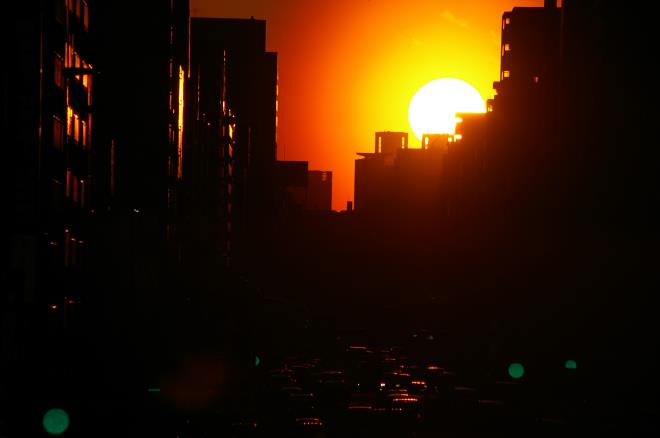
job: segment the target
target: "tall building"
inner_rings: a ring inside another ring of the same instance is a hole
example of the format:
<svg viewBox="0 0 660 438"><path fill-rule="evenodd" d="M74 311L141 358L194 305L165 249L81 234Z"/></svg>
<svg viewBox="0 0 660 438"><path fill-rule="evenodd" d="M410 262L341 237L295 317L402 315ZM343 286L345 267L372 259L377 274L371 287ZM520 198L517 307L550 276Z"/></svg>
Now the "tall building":
<svg viewBox="0 0 660 438"><path fill-rule="evenodd" d="M94 88L97 84L96 50L89 35L92 30L89 4L86 0L22 1L6 11L0 31L0 45L6 65L0 73L0 121L3 134L3 171L0 177L5 195L3 210L5 225L1 234L0 277L0 375L0 403L3 407L2 428L8 435L38 435L44 431L33 420L48 403L59 402L80 389L80 366L86 360L84 336L87 321L93 316L88 303L95 293L90 267L97 242L93 229L96 214L101 206L93 194L98 180L92 163L97 152L95 127L100 118L95 110Z"/></svg>
<svg viewBox="0 0 660 438"><path fill-rule="evenodd" d="M192 128L188 135L189 160L184 160L184 173L189 172L189 181L184 174L184 185L192 207L185 210L190 220L195 215L206 223L188 227L198 245L190 244L187 252L190 257L198 257L200 251L208 255L200 265L208 265L208 272L218 272L211 266L217 264L226 265L243 247L251 221L262 217L255 212L263 211L273 200L272 192L276 151L277 107L277 54L266 52L266 22L262 20L237 19L193 18L191 22L191 71L189 117Z"/></svg>
<svg viewBox="0 0 660 438"><path fill-rule="evenodd" d="M11 61L11 67L2 70L2 126L7 146L5 179L9 199L6 217L9 223L6 236L8 253L3 254L3 266L8 266L8 290L13 302L30 309L23 324L27 328L53 329L70 327L80 309L80 302L88 291L86 285L90 240L89 230L95 202L91 195L96 180L91 165L96 146L92 142L96 114L93 110L92 87L95 82L94 50L89 37L89 9L86 0L63 0L50 2L24 2L18 6L2 29L3 54Z"/></svg>
<svg viewBox="0 0 660 438"><path fill-rule="evenodd" d="M658 99L656 89L645 79L654 71L650 61L656 48L653 34L655 27L654 16L642 7L634 7L615 2L606 2L565 0L562 5L561 50L562 55L561 70L562 85L560 106L562 115L561 133L563 146L565 193L574 208L581 211L585 218L596 216L599 224L612 217L653 228L658 219L658 162L658 148L650 146L655 143L654 121Z"/></svg>
<svg viewBox="0 0 660 438"><path fill-rule="evenodd" d="M500 78L493 84L497 95L487 106L492 120L491 132L495 164L491 169L492 184L501 188L495 195L508 205L524 205L528 211L535 210L542 216L547 208L548 184L556 164L553 157L558 131L558 104L560 73L560 32L561 12L555 1L547 0L542 7L516 7L502 15Z"/></svg>
<svg viewBox="0 0 660 438"><path fill-rule="evenodd" d="M277 196L277 210L285 212L298 212L303 210L307 205L309 174L307 161L276 161L275 183L278 191Z"/></svg>
<svg viewBox="0 0 660 438"><path fill-rule="evenodd" d="M191 280L199 283L198 287L218 284L210 278L219 272L219 267L227 266L231 260L233 228L241 220L233 201L236 197L236 185L243 187L244 172L235 173L236 155L238 151L236 135L239 124L234 112L228 102L230 56L237 57L235 53L230 54L225 47L207 44L205 33L201 35L194 24L191 37L191 76L188 91L190 97L186 111L186 119L190 129L187 133L184 165L182 222L185 242L182 246L182 265Z"/></svg>
<svg viewBox="0 0 660 438"><path fill-rule="evenodd" d="M196 93L194 87L200 87L200 93L193 96L193 105L197 105L191 120L206 117L211 124L218 123L218 115L229 110L235 123L231 129L233 145L230 155L226 146L220 147L226 179L222 183L229 191L223 204L231 203L231 211L226 217L231 224L231 233L224 238L231 238L231 253L235 254L245 247L242 243L249 239L251 223L265 220L267 210L274 208L275 196L273 181L275 177L277 115L277 53L266 52L266 22L262 20L240 19L192 18L191 23L192 93ZM190 147L200 149L199 135L197 140L192 140Z"/></svg>
<svg viewBox="0 0 660 438"><path fill-rule="evenodd" d="M277 97L277 54L266 51L266 22L262 20L244 19L193 18L191 22L191 46L197 60L203 68L203 63L215 59L215 64L225 56L226 64L225 77L226 103L240 123L237 125L236 142L245 146L238 148L234 158L238 173L244 173L246 178L245 188L238 180L236 188L236 198L252 205L257 206L264 201L264 193L268 188L267 178L276 159Z"/></svg>
<svg viewBox="0 0 660 438"><path fill-rule="evenodd" d="M172 282L160 273L172 271L166 266L176 261L180 237L177 227L179 212L180 186L183 173L185 126L185 91L189 73L189 2L185 0L161 1L133 5L128 12L123 6L110 2L99 2L93 17L96 28L93 39L98 48L98 67L103 77L96 90L98 110L105 118L97 127L97 135L105 165L100 165L104 171L105 193L111 208L105 212L103 226L113 231L106 232L107 258L103 263L109 263L113 258L118 261L115 281L124 289L155 290Z"/></svg>

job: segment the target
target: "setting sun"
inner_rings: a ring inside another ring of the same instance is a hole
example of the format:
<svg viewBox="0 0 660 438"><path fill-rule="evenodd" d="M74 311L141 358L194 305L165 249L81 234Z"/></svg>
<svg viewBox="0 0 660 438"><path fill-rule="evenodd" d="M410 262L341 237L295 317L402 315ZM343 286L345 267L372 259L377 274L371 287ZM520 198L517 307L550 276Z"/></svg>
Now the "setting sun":
<svg viewBox="0 0 660 438"><path fill-rule="evenodd" d="M486 109L482 97L476 89L462 80L450 78L444 78L431 81L418 90L410 102L408 116L411 128L417 138L421 139L423 134L432 133L443 133L454 134L456 119L456 113L465 112L484 113Z"/></svg>

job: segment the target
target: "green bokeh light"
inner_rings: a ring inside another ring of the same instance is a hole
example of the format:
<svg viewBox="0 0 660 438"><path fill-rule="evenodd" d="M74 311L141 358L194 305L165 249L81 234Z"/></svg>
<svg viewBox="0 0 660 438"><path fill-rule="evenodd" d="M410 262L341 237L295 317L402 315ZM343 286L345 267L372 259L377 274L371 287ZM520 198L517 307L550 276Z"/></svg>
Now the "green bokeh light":
<svg viewBox="0 0 660 438"><path fill-rule="evenodd" d="M43 426L46 431L47 432L52 435L60 435L68 429L69 425L69 416L65 410L57 408L55 408L47 411L43 418Z"/></svg>
<svg viewBox="0 0 660 438"><path fill-rule="evenodd" d="M260 357L257 355L255 355L255 362L254 360L255 367L258 367L260 365L261 361Z"/></svg>
<svg viewBox="0 0 660 438"><path fill-rule="evenodd" d="M429 334L426 338L428 341L432 341L434 340L434 336Z"/></svg>
<svg viewBox="0 0 660 438"><path fill-rule="evenodd" d="M508 370L509 375L513 378L516 379L522 378L525 372L524 367L521 363L514 362L509 365Z"/></svg>
<svg viewBox="0 0 660 438"><path fill-rule="evenodd" d="M577 364L575 360L570 359L565 362L565 368L568 369L575 369L577 368Z"/></svg>

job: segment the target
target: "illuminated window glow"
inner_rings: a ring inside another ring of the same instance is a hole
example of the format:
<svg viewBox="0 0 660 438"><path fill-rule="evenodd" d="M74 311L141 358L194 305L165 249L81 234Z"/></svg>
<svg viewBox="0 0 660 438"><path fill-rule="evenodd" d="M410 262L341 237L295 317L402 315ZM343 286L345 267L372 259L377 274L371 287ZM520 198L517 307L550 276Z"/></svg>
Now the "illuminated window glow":
<svg viewBox="0 0 660 438"><path fill-rule="evenodd" d="M184 74L183 69L179 65L178 97L178 124L177 128L178 130L177 149L178 163L177 175L178 179L182 179L182 149L183 137L184 95Z"/></svg>

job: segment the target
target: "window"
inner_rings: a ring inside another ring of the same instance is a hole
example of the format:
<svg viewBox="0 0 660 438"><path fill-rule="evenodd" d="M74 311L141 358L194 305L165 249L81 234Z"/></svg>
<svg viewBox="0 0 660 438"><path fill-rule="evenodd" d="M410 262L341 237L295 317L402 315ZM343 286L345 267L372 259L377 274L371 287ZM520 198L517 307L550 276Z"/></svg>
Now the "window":
<svg viewBox="0 0 660 438"><path fill-rule="evenodd" d="M82 16L84 28L87 30L88 29L89 19L88 7L87 2L83 0L82 3Z"/></svg>
<svg viewBox="0 0 660 438"><path fill-rule="evenodd" d="M72 179L73 195L73 201L76 205L79 201L79 181L77 177L73 175Z"/></svg>
<svg viewBox="0 0 660 438"><path fill-rule="evenodd" d="M71 107L67 107L67 136L72 137L73 135L73 120L74 116L73 111Z"/></svg>
<svg viewBox="0 0 660 438"><path fill-rule="evenodd" d="M75 238L71 236L70 241L71 256L70 265L72 266L76 266L77 264L77 242Z"/></svg>
<svg viewBox="0 0 660 438"><path fill-rule="evenodd" d="M57 117L53 115L53 147L58 150L63 150L64 142L64 129L63 122Z"/></svg>
<svg viewBox="0 0 660 438"><path fill-rule="evenodd" d="M89 149L92 145L92 139L93 141L92 134L93 131L92 126L93 117L90 113L87 117L87 133L86 138L87 146Z"/></svg>
<svg viewBox="0 0 660 438"><path fill-rule="evenodd" d="M65 45L65 59L64 57L65 64L64 66L68 68L68 67L72 67L73 63L73 51L72 46L68 43L70 42L66 42Z"/></svg>
<svg viewBox="0 0 660 438"><path fill-rule="evenodd" d="M80 206L83 210L86 206L86 196L87 192L84 179L80 178Z"/></svg>
<svg viewBox="0 0 660 438"><path fill-rule="evenodd" d="M504 70L503 72L502 70L502 75L501 79L503 80L503 79L511 77L510 76L510 71L506 70Z"/></svg>
<svg viewBox="0 0 660 438"><path fill-rule="evenodd" d="M81 122L81 140L83 148L86 148L87 144L87 124L83 119Z"/></svg>
<svg viewBox="0 0 660 438"><path fill-rule="evenodd" d="M72 171L71 169L67 169L66 174L66 178L65 195L68 199L69 198L71 197L72 187L71 188L72 182Z"/></svg>
<svg viewBox="0 0 660 438"><path fill-rule="evenodd" d="M510 48L510 44L509 43L505 43L504 46L504 51L507 52L511 50Z"/></svg>
<svg viewBox="0 0 660 438"><path fill-rule="evenodd" d="M64 238L64 266L67 267L70 265L70 257L71 247L70 249L71 244L71 240L70 233L68 229L65 229Z"/></svg>
<svg viewBox="0 0 660 438"><path fill-rule="evenodd" d="M62 57L59 54L55 53L54 60L54 83L60 88L64 88L64 84L63 67L64 62Z"/></svg>
<svg viewBox="0 0 660 438"><path fill-rule="evenodd" d="M73 116L73 137L76 142L80 142L80 132L79 121L79 117L78 115L74 113Z"/></svg>
<svg viewBox="0 0 660 438"><path fill-rule="evenodd" d="M538 84L540 83L540 77L538 76L533 76L533 83Z"/></svg>
<svg viewBox="0 0 660 438"><path fill-rule="evenodd" d="M87 89L87 102L88 106L92 106L92 79L91 75L86 75L83 77L87 78L86 85L85 85ZM88 65L88 68L90 69L94 68L90 65Z"/></svg>
<svg viewBox="0 0 660 438"><path fill-rule="evenodd" d="M87 88L88 86L89 79L89 75L85 74L86 75L82 75L82 83L83 87ZM81 64L83 69L87 70L88 68L89 70L89 65L84 61L82 61Z"/></svg>
<svg viewBox="0 0 660 438"><path fill-rule="evenodd" d="M66 9L65 0L56 0L55 3L55 17L56 19L59 23L64 25L66 22Z"/></svg>

